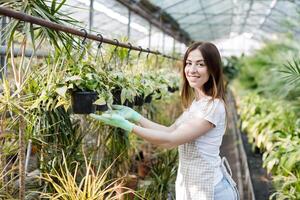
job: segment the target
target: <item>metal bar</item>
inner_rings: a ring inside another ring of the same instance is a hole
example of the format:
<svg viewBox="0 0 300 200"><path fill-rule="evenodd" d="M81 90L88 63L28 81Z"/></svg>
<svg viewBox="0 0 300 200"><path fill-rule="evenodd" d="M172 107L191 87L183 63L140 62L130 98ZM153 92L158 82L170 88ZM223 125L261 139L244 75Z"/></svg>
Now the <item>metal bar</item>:
<svg viewBox="0 0 300 200"><path fill-rule="evenodd" d="M178 5L186 1L187 0L181 0L171 5L164 8L162 8L162 10L166 10L173 7Z"/></svg>
<svg viewBox="0 0 300 200"><path fill-rule="evenodd" d="M89 32L91 33L92 32L93 22L93 16L94 10L93 6L94 0L90 0L90 4L89 17Z"/></svg>
<svg viewBox="0 0 300 200"><path fill-rule="evenodd" d="M275 2L273 6L274 7L269 8L271 9L269 13L265 16L263 22L260 24L258 29L261 29L264 25L266 21L272 13L273 9L274 10L277 3L277 1L275 0Z"/></svg>
<svg viewBox="0 0 300 200"><path fill-rule="evenodd" d="M240 34L243 32L244 32L246 23L247 23L248 18L250 13L252 9L253 4L253 0L250 0L249 10L248 8L245 18L244 16L244 21L241 28L240 29L239 35Z"/></svg>
<svg viewBox="0 0 300 200"><path fill-rule="evenodd" d="M5 57L10 50L6 48L8 47L4 45L3 45L1 46L0 47L0 53L1 57L3 56ZM35 56L37 56L39 58L45 57L49 55L49 52L43 51L38 50L38 51L35 52ZM22 54L21 49L18 47L14 47L14 49L13 53L14 57L21 56ZM32 49L25 49L25 57L31 57L33 54L34 53Z"/></svg>
<svg viewBox="0 0 300 200"><path fill-rule="evenodd" d="M195 25L202 24L204 22L207 24L209 24L207 19L205 18L200 21L195 22L191 23L181 23L184 25L186 25L184 26L181 27L185 28L187 27L185 26L187 25ZM232 7L231 7L227 9L226 8L225 12L235 9ZM222 15L222 12L218 12L220 13L216 13L216 15L214 17Z"/></svg>
<svg viewBox="0 0 300 200"><path fill-rule="evenodd" d="M203 11L202 5L201 8L202 9L198 9L190 13L188 13L185 15L181 17L176 19L179 23L179 20L183 19L189 16L199 12L199 11ZM215 2L205 7L205 9L207 9L219 3L223 2L223 0L222 0Z"/></svg>
<svg viewBox="0 0 300 200"><path fill-rule="evenodd" d="M131 21L131 11L132 10L128 9L128 18L127 31L127 36L129 41L130 37L130 31L131 27L130 29Z"/></svg>
<svg viewBox="0 0 300 200"><path fill-rule="evenodd" d="M153 24L149 23L149 35L148 46L149 50L151 46L151 42L152 30L152 25Z"/></svg>
<svg viewBox="0 0 300 200"><path fill-rule="evenodd" d="M163 33L162 38L162 51L164 54L165 50L165 34L163 31L162 35Z"/></svg>
<svg viewBox="0 0 300 200"><path fill-rule="evenodd" d="M2 7L0 7L0 14L6 16L18 19L21 21L28 22L35 24L52 29L58 31L60 31L68 33L82 37L85 37L92 40L101 42L113 45L138 51L150 53L163 56L164 57L172 59L177 59L179 58L174 58L171 56L165 55L157 51L153 51L153 50L148 51L147 49L140 48L135 46L131 46L128 44L105 38L102 39L102 38L96 35L90 33L86 34L82 31L59 24L55 23L29 15L9 9Z"/></svg>

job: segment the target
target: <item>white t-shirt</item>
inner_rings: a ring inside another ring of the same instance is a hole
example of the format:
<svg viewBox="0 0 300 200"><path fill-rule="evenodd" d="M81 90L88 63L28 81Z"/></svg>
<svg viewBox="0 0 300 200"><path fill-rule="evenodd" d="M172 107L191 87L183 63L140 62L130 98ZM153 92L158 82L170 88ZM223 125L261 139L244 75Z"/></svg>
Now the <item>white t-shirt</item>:
<svg viewBox="0 0 300 200"><path fill-rule="evenodd" d="M211 97L205 97L198 101L194 100L188 109L179 117L175 123L179 124L183 122L187 119L193 117L197 117L202 118L210 122L216 126L205 134L201 136L196 139L196 145L198 150L204 158L214 166L216 167L215 171L214 186L222 180L223 176L220 166L221 164L221 159L219 155L219 151L222 141L222 139L226 129L226 115L225 106L222 100L218 99L211 101Z"/></svg>

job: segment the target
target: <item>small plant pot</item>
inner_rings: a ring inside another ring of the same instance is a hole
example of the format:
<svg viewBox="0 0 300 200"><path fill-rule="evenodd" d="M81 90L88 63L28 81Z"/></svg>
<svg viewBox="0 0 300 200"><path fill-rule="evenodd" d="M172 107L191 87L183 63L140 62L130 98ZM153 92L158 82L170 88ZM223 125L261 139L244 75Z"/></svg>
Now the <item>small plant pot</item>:
<svg viewBox="0 0 300 200"><path fill-rule="evenodd" d="M156 98L156 100L160 100L162 96L161 93L161 92L158 88L156 91L157 94L161 94Z"/></svg>
<svg viewBox="0 0 300 200"><path fill-rule="evenodd" d="M137 166L138 170L138 176L143 179L146 177L150 170L149 166L144 162L142 161L138 161L138 168Z"/></svg>
<svg viewBox="0 0 300 200"><path fill-rule="evenodd" d="M111 92L113 96L113 104L121 105L121 93L122 89L120 88L116 88L111 91Z"/></svg>
<svg viewBox="0 0 300 200"><path fill-rule="evenodd" d="M92 103L95 102L97 99L97 94L96 92L86 91L81 91L79 92L73 92L71 98L72 107L73 113L78 114L87 114L94 113L96 110L96 105Z"/></svg>
<svg viewBox="0 0 300 200"><path fill-rule="evenodd" d="M135 95L134 104L134 105L138 106L142 106L144 102L144 94L136 96Z"/></svg>
<svg viewBox="0 0 300 200"><path fill-rule="evenodd" d="M176 87L172 87L168 86L168 91L172 93L173 93L179 89Z"/></svg>
<svg viewBox="0 0 300 200"><path fill-rule="evenodd" d="M96 105L96 110L98 111L102 111L103 112L108 110L108 108L107 104L102 104L104 105Z"/></svg>
<svg viewBox="0 0 300 200"><path fill-rule="evenodd" d="M151 92L151 94L147 95L145 99L145 103L151 103L152 99L153 92L152 94Z"/></svg>
<svg viewBox="0 0 300 200"><path fill-rule="evenodd" d="M130 101L127 99L126 99L123 105L127 106L131 108L133 107L134 103Z"/></svg>
<svg viewBox="0 0 300 200"><path fill-rule="evenodd" d="M126 176L125 179L125 187L126 187L132 190L132 191L136 191L136 190L138 186L138 177L134 174L130 174ZM128 199L135 199L134 196L135 198L135 194L133 192L129 191L128 195Z"/></svg>

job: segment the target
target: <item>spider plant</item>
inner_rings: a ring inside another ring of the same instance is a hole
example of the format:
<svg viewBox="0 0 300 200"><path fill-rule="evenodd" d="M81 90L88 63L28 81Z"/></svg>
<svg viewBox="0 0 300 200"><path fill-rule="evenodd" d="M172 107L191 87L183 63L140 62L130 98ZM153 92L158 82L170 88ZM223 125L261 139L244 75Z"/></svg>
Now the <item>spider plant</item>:
<svg viewBox="0 0 300 200"><path fill-rule="evenodd" d="M129 188L125 188L122 184L122 178L114 179L108 179L107 174L112 169L114 162L103 171L101 171L99 167L96 169L93 168L91 162L87 161L85 156L85 174L82 176L78 175L79 167L78 163L75 164L75 171L69 170L68 162L65 160L65 156L63 156L64 160L62 166L61 164L59 170L54 170L53 173L44 173L42 176L42 180L44 180L46 184L50 184L53 188L53 193L42 193L41 196L42 198L51 199L73 200L80 199L85 200L120 199L120 196L133 192ZM121 189L125 189L128 190L121 193L116 192Z"/></svg>

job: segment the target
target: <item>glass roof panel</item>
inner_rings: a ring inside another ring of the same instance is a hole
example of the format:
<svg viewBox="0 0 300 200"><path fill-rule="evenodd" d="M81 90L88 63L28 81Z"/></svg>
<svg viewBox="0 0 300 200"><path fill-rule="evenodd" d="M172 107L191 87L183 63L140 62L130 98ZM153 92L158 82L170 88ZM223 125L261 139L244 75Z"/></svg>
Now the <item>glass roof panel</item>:
<svg viewBox="0 0 300 200"><path fill-rule="evenodd" d="M212 0L208 1L202 0L149 0L149 2L156 6L161 8L161 11L168 13L179 25L181 29L187 32L190 36L192 40L203 40L216 41L222 39L231 39L241 35L246 34L247 37L262 41L267 38L274 38L276 34L279 34L290 31L294 31L294 35L300 36L299 29L297 24L299 20L299 15L297 11L300 7L300 0ZM103 36L118 38L122 36L128 36L128 25L129 13L128 8L115 0L94 0L94 10L92 27L92 31L103 34ZM67 11L72 13L71 16L82 22L82 27L88 29L89 21L90 0L67 0L69 7L65 7ZM144 40L145 41L149 40L149 22L131 11L130 40L132 42ZM160 31L153 26L151 33L154 34L152 44L161 48L162 35ZM144 0L132 0L132 3L139 3Z"/></svg>

